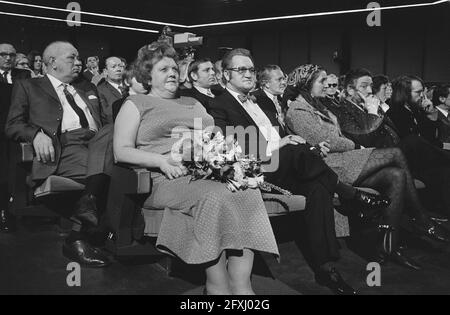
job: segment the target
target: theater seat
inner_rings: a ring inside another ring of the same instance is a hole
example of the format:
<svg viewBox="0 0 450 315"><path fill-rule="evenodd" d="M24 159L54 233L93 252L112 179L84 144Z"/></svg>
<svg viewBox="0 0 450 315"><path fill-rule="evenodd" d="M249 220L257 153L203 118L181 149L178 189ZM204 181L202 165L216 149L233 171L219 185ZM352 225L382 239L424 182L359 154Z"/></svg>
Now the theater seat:
<svg viewBox="0 0 450 315"><path fill-rule="evenodd" d="M37 198L48 196L53 194L57 194L67 192L81 191L84 190L84 185L70 179L62 177L56 176L49 176L45 182L34 191L34 196Z"/></svg>

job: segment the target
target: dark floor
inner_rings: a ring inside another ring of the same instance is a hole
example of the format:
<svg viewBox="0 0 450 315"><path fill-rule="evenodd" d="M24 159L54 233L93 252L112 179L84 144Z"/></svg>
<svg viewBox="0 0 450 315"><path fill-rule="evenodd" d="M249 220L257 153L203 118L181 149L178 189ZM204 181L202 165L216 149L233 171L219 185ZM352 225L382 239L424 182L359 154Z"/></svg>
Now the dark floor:
<svg viewBox="0 0 450 315"><path fill-rule="evenodd" d="M175 277L169 277L162 266L164 260L150 258L143 260L129 260L115 263L106 269L81 269L81 288L69 288L66 283L66 278L69 273L66 268L69 261L62 256L61 251L63 236L52 222L36 220L20 225L18 231L12 234L0 234L0 294L172 294L176 295L187 294L200 294L203 286ZM381 276L382 286L378 288L369 288L366 283L366 268L367 262L348 248L345 242L341 241L343 248L341 252L342 259L338 264L338 268L347 280L362 294L372 295L381 294L450 294L450 247L435 242L411 239L408 243L407 253L425 267L423 271L412 271L390 264L382 267ZM279 263L272 257L264 255L255 269L257 274L252 278L256 294L281 294L285 295L296 294L331 294L328 290L317 285L314 281L312 273L294 242L287 241L280 244L281 263ZM274 279L268 276L271 271Z"/></svg>

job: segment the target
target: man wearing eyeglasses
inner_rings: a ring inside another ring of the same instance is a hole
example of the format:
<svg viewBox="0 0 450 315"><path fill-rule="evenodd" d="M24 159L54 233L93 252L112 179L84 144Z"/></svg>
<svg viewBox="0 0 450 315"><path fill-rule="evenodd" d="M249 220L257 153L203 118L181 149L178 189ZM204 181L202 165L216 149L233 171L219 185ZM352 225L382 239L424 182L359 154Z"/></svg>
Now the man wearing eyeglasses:
<svg viewBox="0 0 450 315"><path fill-rule="evenodd" d="M338 78L337 76L333 74L329 74L324 84L325 86L325 98L322 100L325 106L339 106L339 99L338 82Z"/></svg>
<svg viewBox="0 0 450 315"><path fill-rule="evenodd" d="M352 294L356 293L342 278L335 268L333 262L339 258L334 221L333 199L334 193L344 187L338 181L337 175L325 164L316 148L310 146L305 140L298 136L288 134L275 115L266 114L257 103L257 99L249 93L254 89L256 80L254 63L249 51L245 49L236 49L227 53L223 59L223 74L227 83L225 92L211 102L209 112L213 116L216 126L222 129L223 135L236 137L246 141L240 144L246 154L251 154L270 164L278 158L279 164L268 172L266 163L265 179L269 182L295 194L306 196L305 218L307 222L307 231L310 248L312 252L313 267L318 282L328 287L337 294ZM240 134L242 129L244 135ZM252 149L256 147L256 152Z"/></svg>
<svg viewBox="0 0 450 315"><path fill-rule="evenodd" d="M16 56L16 50L11 44L3 43L0 46L0 231L11 231L11 223L6 212L9 196L8 198L7 185L8 149L6 137L4 131L7 117L11 101L12 84L18 80L30 78L31 74L30 71L18 69L14 68Z"/></svg>

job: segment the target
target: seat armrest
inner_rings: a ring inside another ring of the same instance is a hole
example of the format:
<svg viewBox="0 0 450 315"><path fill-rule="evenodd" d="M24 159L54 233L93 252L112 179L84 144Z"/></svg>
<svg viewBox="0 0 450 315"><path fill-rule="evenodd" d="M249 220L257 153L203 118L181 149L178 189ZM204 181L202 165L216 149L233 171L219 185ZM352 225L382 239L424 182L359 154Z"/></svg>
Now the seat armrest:
<svg viewBox="0 0 450 315"><path fill-rule="evenodd" d="M17 163L23 163L32 162L34 158L34 149L32 144L30 143L19 143L13 142L11 141L9 146L10 148L10 155L11 153L10 159L14 160Z"/></svg>
<svg viewBox="0 0 450 315"><path fill-rule="evenodd" d="M443 149L446 150L450 151L450 143L443 143Z"/></svg>
<svg viewBox="0 0 450 315"><path fill-rule="evenodd" d="M151 172L147 169L140 167L133 166L128 164L119 163L114 165L112 176L115 179L119 181L122 187L121 189L123 193L128 194L147 194L151 192Z"/></svg>

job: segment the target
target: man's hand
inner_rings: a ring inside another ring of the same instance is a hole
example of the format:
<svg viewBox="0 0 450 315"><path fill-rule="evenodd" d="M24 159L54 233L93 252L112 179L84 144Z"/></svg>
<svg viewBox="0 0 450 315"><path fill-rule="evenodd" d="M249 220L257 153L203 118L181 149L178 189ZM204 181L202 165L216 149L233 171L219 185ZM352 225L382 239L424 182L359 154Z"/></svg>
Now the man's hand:
<svg viewBox="0 0 450 315"><path fill-rule="evenodd" d="M369 114L378 115L379 108L381 104L380 100L376 97L372 95L368 96L370 97L365 98L365 107Z"/></svg>
<svg viewBox="0 0 450 315"><path fill-rule="evenodd" d="M302 137L295 135L289 135L280 140L278 149L280 149L285 146L289 144L294 145L302 144L306 144L306 142Z"/></svg>
<svg viewBox="0 0 450 315"><path fill-rule="evenodd" d="M52 139L43 132L41 131L36 134L36 135L33 141L33 145L37 158L37 160L44 163L50 162L55 162L55 152L53 144Z"/></svg>

